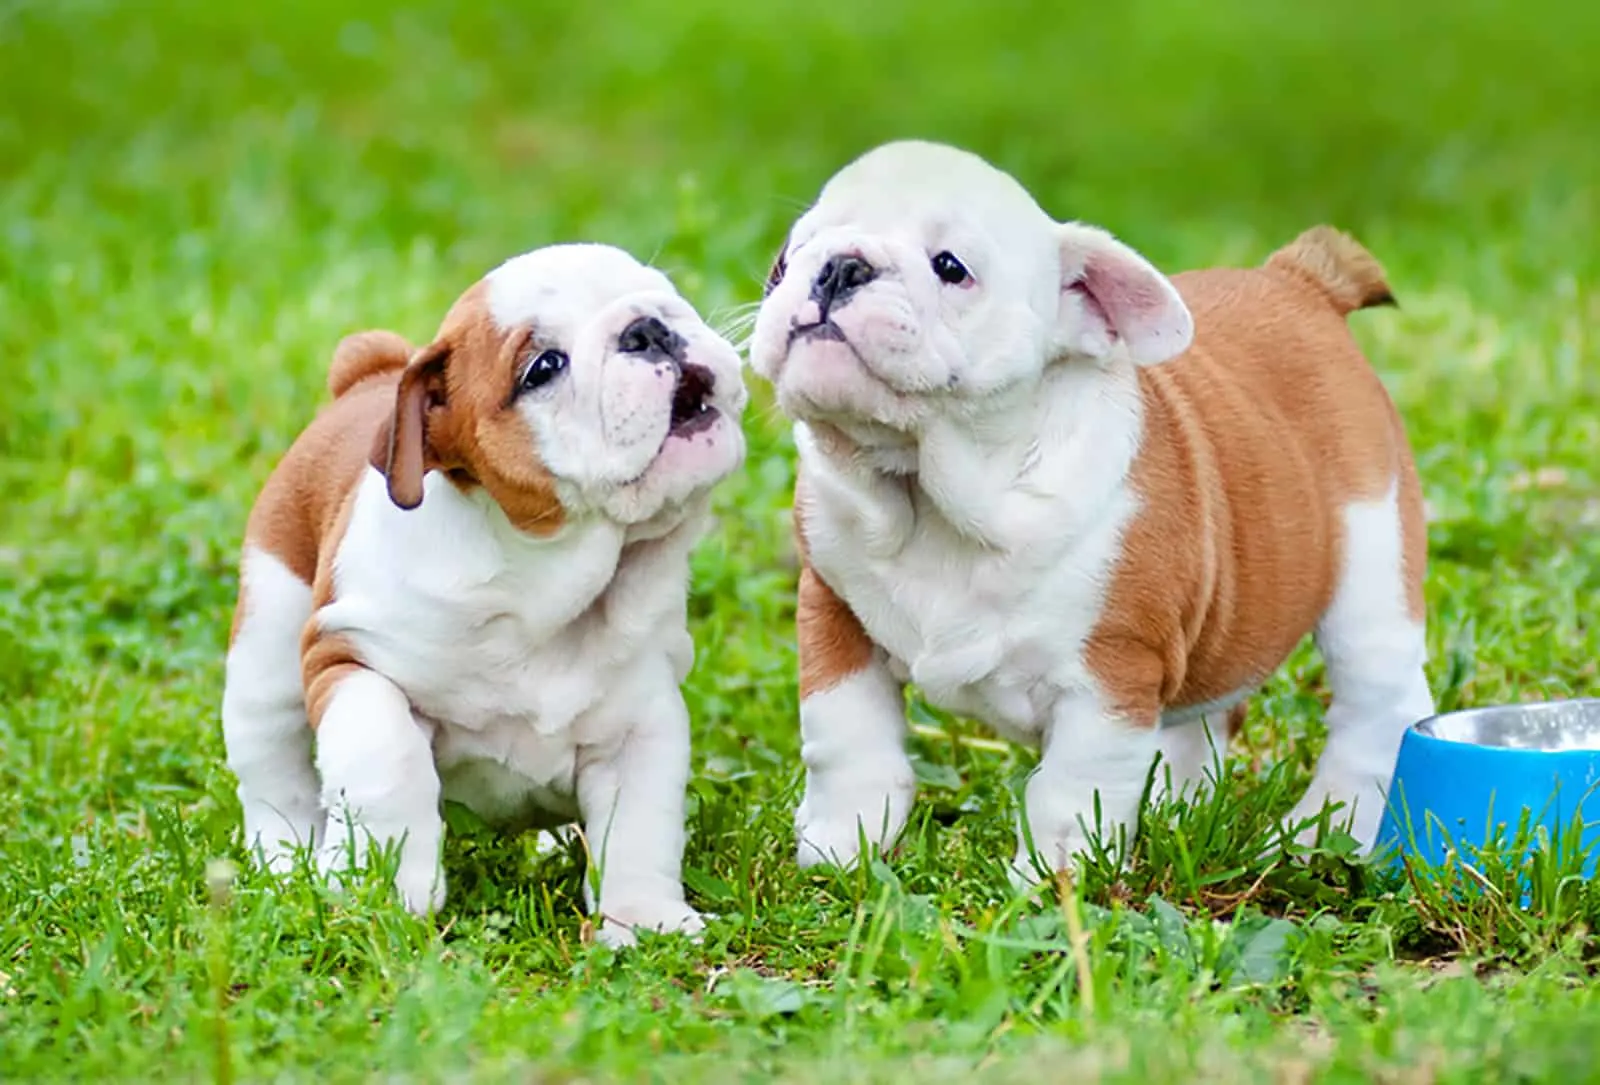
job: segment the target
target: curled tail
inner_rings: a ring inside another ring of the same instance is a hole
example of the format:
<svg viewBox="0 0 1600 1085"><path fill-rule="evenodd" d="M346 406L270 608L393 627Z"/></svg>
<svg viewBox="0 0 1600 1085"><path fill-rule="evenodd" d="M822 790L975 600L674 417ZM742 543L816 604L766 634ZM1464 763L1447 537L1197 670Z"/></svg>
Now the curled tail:
<svg viewBox="0 0 1600 1085"><path fill-rule="evenodd" d="M414 350L405 338L394 332L381 330L369 330L347 336L336 347L328 378L328 387L332 395L337 398L359 383L371 377L403 368L408 362Z"/></svg>
<svg viewBox="0 0 1600 1085"><path fill-rule="evenodd" d="M1341 315L1363 308L1397 304L1378 261L1353 237L1330 226L1320 225L1306 230L1292 242L1272 254L1266 262L1266 267L1306 280L1324 293Z"/></svg>

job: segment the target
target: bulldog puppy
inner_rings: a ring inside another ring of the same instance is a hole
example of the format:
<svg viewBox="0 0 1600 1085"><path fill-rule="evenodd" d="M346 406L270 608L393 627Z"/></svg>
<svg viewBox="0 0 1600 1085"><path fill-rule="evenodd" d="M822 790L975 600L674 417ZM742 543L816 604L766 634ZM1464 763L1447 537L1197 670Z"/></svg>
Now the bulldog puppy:
<svg viewBox="0 0 1600 1085"><path fill-rule="evenodd" d="M296 844L316 845L321 866L338 870L376 844L400 843L396 886L407 907L421 914L443 903L441 798L459 801L492 822L516 828L581 821L599 876L600 937L616 945L631 940L633 927L694 932L702 925L680 886L690 725L680 687L693 658L685 617L690 550L707 522L710 487L741 464L745 444L738 420L747 399L734 348L708 328L665 276L610 246L560 244L503 263L458 299L432 343L415 352L398 334L374 330L341 342L328 379L334 399L299 437L267 482L249 518L221 712L229 766L238 778L247 844L282 869Z"/></svg>
<svg viewBox="0 0 1600 1085"><path fill-rule="evenodd" d="M1063 869L1097 825L1104 835L1134 828L1152 759L1164 753L1178 785L1199 780L1210 760L1208 739L1309 631L1316 633L1332 690L1326 749L1294 820L1314 817L1333 799L1361 843L1371 846L1403 729L1433 709L1423 667L1425 530L1418 479L1398 415L1344 323L1351 311L1392 301L1379 264L1353 240L1325 226L1308 231L1257 268L1190 271L1169 279L1130 248L1094 226L1052 221L1017 182L968 152L917 142L883 145L842 170L792 228L753 331L750 358L794 423L800 462L794 509L803 561L797 606L805 792L797 814L800 863L854 860L860 835L886 849L903 829L914 794L901 686L914 681L929 701L1040 749L1014 869L1024 884L1043 868Z"/></svg>

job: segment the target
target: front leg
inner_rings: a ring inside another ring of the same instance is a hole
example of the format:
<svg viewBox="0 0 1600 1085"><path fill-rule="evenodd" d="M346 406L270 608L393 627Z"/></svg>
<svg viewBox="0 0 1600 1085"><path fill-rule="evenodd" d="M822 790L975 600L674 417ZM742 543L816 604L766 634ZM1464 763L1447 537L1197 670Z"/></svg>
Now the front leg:
<svg viewBox="0 0 1600 1085"><path fill-rule="evenodd" d="M862 835L885 851L894 843L905 825L915 794L915 777L904 746L906 729L902 689L852 612L807 564L800 575L797 622L800 675L802 758L807 772L804 795L796 815L799 866L833 863L847 866L858 859Z"/></svg>
<svg viewBox="0 0 1600 1085"><path fill-rule="evenodd" d="M1012 866L1012 881L1020 890L1037 882L1041 867L1050 873L1068 868L1076 856L1089 852L1089 833L1096 831L1096 798L1099 804L1098 833L1103 844L1114 846L1119 829L1132 835L1137 826L1142 796L1150 769L1159 749L1154 717L1110 709L1091 691L1064 695L1043 738L1040 763L1026 784L1024 810L1027 823L1019 828L1018 850Z"/></svg>
<svg viewBox="0 0 1600 1085"><path fill-rule="evenodd" d="M609 738L578 750L577 795L591 862L598 871L585 880L586 903L603 917L597 940L614 947L633 944L636 929L694 934L704 928L701 916L685 902L680 868L685 844L685 796L690 766L689 716L680 690L665 659L651 681L634 688L634 696L626 698L637 722Z"/></svg>
<svg viewBox="0 0 1600 1085"><path fill-rule="evenodd" d="M364 864L371 846L400 845L395 885L407 909L418 915L439 909L446 895L440 859L443 825L439 807L440 785L432 753L430 732L413 715L407 696L389 679L356 663L345 662L320 670L308 685L308 705L316 725L316 760L329 819L327 837L319 853L319 864L326 873Z"/></svg>

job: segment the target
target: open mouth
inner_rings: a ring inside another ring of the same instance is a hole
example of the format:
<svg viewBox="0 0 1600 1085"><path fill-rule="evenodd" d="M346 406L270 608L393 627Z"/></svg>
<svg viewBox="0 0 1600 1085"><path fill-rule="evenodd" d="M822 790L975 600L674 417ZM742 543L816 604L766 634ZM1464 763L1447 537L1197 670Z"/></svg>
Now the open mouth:
<svg viewBox="0 0 1600 1085"><path fill-rule="evenodd" d="M714 387L714 375L702 366L686 363L681 366L677 385L672 398L669 428L669 436L685 437L700 432L715 422L719 412L708 403Z"/></svg>

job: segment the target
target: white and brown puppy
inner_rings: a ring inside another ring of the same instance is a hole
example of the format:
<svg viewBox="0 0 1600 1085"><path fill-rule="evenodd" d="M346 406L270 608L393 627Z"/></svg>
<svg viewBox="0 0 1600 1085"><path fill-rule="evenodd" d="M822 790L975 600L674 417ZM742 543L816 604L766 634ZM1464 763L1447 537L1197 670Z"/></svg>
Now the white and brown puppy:
<svg viewBox="0 0 1600 1085"><path fill-rule="evenodd" d="M745 446L738 420L747 399L733 347L707 327L665 276L612 247L562 244L518 256L493 271L456 301L431 344L415 352L395 333L365 332L339 344L328 382L335 399L299 437L265 485L248 522L222 711L228 762L238 779L247 844L281 867L297 844L315 844L325 867L360 859L371 843L402 841L396 883L408 908L421 913L443 902L441 797L463 802L491 821L518 827L581 820L599 876L603 938L626 943L634 927L693 931L701 920L685 902L680 879L690 727L680 687L694 656L685 616L690 552L708 517L709 489L741 463Z"/></svg>
<svg viewBox="0 0 1600 1085"><path fill-rule="evenodd" d="M1424 520L1418 480L1397 412L1345 326L1350 311L1390 300L1380 267L1355 241L1326 227L1310 230L1258 268L1191 271L1170 279L1100 228L1052 221L1014 179L964 151L916 142L883 145L842 170L792 228L755 326L750 359L793 419L801 464L794 507L804 560L797 609L805 790L797 816L801 863L854 859L859 835L888 847L906 822L915 784L906 753L902 683L915 682L930 701L1041 748L1041 763L1026 787L1025 813L1039 859L1058 870L1085 845L1099 794L1103 831L1134 827L1146 774L1159 750L1179 781L1198 781L1211 758L1203 718L1217 729L1308 632L1316 632L1333 692L1327 746L1296 818L1314 817L1329 798L1346 804L1354 835L1370 846L1403 729L1432 710L1424 668ZM1014 868L1024 882L1038 869L1021 843Z"/></svg>

